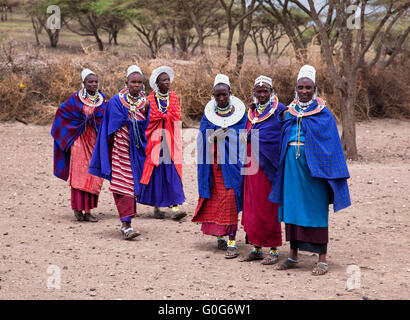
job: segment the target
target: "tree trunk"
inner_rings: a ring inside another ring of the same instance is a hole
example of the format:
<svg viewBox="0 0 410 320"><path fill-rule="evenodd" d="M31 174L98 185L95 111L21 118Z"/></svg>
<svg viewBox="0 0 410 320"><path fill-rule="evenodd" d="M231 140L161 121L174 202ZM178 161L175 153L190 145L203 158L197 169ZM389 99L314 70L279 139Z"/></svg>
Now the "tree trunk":
<svg viewBox="0 0 410 320"><path fill-rule="evenodd" d="M38 35L38 29L35 22L33 17L31 18L34 31L36 40L36 44L39 45L40 45L40 43Z"/></svg>
<svg viewBox="0 0 410 320"><path fill-rule="evenodd" d="M114 44L115 45L117 46L118 45L118 41L117 40L119 31L114 31L112 35L113 36Z"/></svg>
<svg viewBox="0 0 410 320"><path fill-rule="evenodd" d="M347 159L356 160L358 159L358 156L356 140L355 115L356 89L356 84L348 84L347 87L346 93L340 90L339 91L339 100L341 116L342 126L342 136L341 138L344 152Z"/></svg>
<svg viewBox="0 0 410 320"><path fill-rule="evenodd" d="M200 47L200 51L201 55L204 55L205 53L204 40L204 30L200 24L199 23L197 17L193 12L192 10L189 10L189 16L190 16L195 29L198 37L198 41L195 46L191 51L191 54L194 54L194 52L197 46L199 45Z"/></svg>
<svg viewBox="0 0 410 320"><path fill-rule="evenodd" d="M200 47L200 54L203 55L205 54L205 49L203 36L202 31L199 35L198 33L198 43ZM193 50L197 49L196 48L196 46L195 46Z"/></svg>
<svg viewBox="0 0 410 320"><path fill-rule="evenodd" d="M262 64L261 63L259 55L259 47L257 41L257 39L254 39L255 51L258 63L258 64Z"/></svg>
<svg viewBox="0 0 410 320"><path fill-rule="evenodd" d="M99 36L97 31L95 31L94 34L95 38L97 42L99 51L103 51L104 50L104 46L102 41Z"/></svg>
<svg viewBox="0 0 410 320"><path fill-rule="evenodd" d="M150 45L150 47L151 55L152 59L156 59L157 55L157 52L156 47L155 49L153 45Z"/></svg>
<svg viewBox="0 0 410 320"><path fill-rule="evenodd" d="M233 37L234 30L230 30L232 29L230 27L229 31L227 43L226 48L226 56L227 60L229 60L231 56L232 51L232 47Z"/></svg>
<svg viewBox="0 0 410 320"><path fill-rule="evenodd" d="M244 60L244 53L245 43L242 41L241 41L237 43L237 51L236 68L236 72L239 74L242 68Z"/></svg>
<svg viewBox="0 0 410 320"><path fill-rule="evenodd" d="M50 30L49 34L50 44L52 48L56 48L58 43L59 37L59 35L60 29L56 29L54 33Z"/></svg>

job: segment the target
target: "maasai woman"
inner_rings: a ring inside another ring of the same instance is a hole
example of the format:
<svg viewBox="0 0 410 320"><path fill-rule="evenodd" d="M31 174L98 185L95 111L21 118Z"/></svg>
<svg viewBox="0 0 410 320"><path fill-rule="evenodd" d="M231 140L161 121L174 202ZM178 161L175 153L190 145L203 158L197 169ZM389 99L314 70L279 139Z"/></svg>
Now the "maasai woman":
<svg viewBox="0 0 410 320"><path fill-rule="evenodd" d="M58 108L55 117L50 134L54 137L54 172L55 176L69 182L71 189L71 204L75 216L78 221L84 221L97 222L98 218L91 214L91 209L96 208L98 203L98 196L102 187L103 179L93 176L88 173L88 168L106 105L105 97L102 92L98 89L98 78L96 74L88 69L84 69L81 74L83 88L79 91L75 93Z"/></svg>
<svg viewBox="0 0 410 320"><path fill-rule="evenodd" d="M315 78L316 72L312 66L304 65L298 75L296 87L296 98L289 106L282 129L281 138L281 152L278 176L269 199L280 204L279 211L279 220L285 222L286 234L286 240L290 242L290 256L285 263L277 266L278 271L296 267L298 262L298 250L313 252L319 254L319 260L312 272L313 275L324 275L328 269L326 258L328 238L328 220L329 204L332 203L335 212L347 207L351 204L347 182L349 175L337 127L331 112L327 109L323 100L317 97L317 90Z"/></svg>
<svg viewBox="0 0 410 320"><path fill-rule="evenodd" d="M198 181L199 199L196 211L192 221L202 223L201 229L204 234L216 236L219 249L226 250L225 258L234 258L239 255L235 240L238 220L238 214L242 209L243 198L241 175L241 154L239 139L240 129L244 130L247 118L243 102L231 94L229 78L225 75L219 74L215 77L213 92L213 99L206 105L201 123L197 140L198 150ZM228 243L224 238L226 234L229 238Z"/></svg>
<svg viewBox="0 0 410 320"><path fill-rule="evenodd" d="M111 181L110 190L113 195L122 224L121 231L125 240L129 240L141 235L131 227L131 219L136 213L136 199L140 191L140 181L145 160L145 154L146 140L145 131L148 125L150 106L142 92L143 86L143 75L141 69L134 65L128 68L127 73L126 88L122 90L108 102L106 111L91 162L89 172L97 176L102 177Z"/></svg>
<svg viewBox="0 0 410 320"><path fill-rule="evenodd" d="M167 66L162 66L154 70L150 78L150 85L153 90L147 99L150 102L151 110L149 125L146 131L147 140L146 157L141 183L141 190L138 202L149 205L154 206L154 216L160 219L164 219L164 212L159 209L159 207L172 207L172 218L177 221L186 216L186 213L179 210L178 206L185 201L185 197L182 185L182 138L180 128L180 109L178 97L170 88L174 75L173 69Z"/></svg>
<svg viewBox="0 0 410 320"><path fill-rule="evenodd" d="M255 80L254 89L254 102L249 106L246 138L247 142L247 154L248 160L245 167L244 182L244 201L242 217L242 224L246 233L246 240L254 245L253 249L242 261L263 260L261 264L268 265L275 264L278 260L277 247L282 245L281 225L278 219L278 205L267 200L269 196L275 177L279 160L280 150L280 117L286 108L273 93L272 78L261 76ZM262 247L271 247L268 255L263 259Z"/></svg>

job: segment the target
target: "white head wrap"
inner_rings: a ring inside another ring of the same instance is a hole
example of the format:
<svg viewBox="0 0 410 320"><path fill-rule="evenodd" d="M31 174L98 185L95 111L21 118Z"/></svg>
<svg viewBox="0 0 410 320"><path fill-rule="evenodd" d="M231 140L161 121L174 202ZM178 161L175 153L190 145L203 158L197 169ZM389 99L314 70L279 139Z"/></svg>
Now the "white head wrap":
<svg viewBox="0 0 410 320"><path fill-rule="evenodd" d="M267 86L272 87L272 79L266 76L261 75L255 80L254 84L255 88L257 86L262 86L264 84L269 85Z"/></svg>
<svg viewBox="0 0 410 320"><path fill-rule="evenodd" d="M316 83L315 79L316 75L316 71L314 67L309 65L304 65L300 70L297 79L298 82L301 78L308 78L312 80L315 85Z"/></svg>
<svg viewBox="0 0 410 320"><path fill-rule="evenodd" d="M230 88L230 84L229 77L223 74L217 74L215 78L214 85L214 87L219 84L225 84L229 86Z"/></svg>
<svg viewBox="0 0 410 320"><path fill-rule="evenodd" d="M81 73L82 81L82 87L84 87L84 83L85 79L88 75L93 74L95 75L95 73L89 69L85 68L86 69L83 69Z"/></svg>
<svg viewBox="0 0 410 320"><path fill-rule="evenodd" d="M143 74L141 70L138 66L134 65L132 65L128 67L127 72L127 79L129 75L135 72L137 72L141 74L142 76Z"/></svg>
<svg viewBox="0 0 410 320"><path fill-rule="evenodd" d="M163 73L167 73L170 78L170 80L171 84L174 78L174 73L172 68L168 66L160 66L154 70L151 76L149 81L150 85L153 90L158 90L156 82L159 75Z"/></svg>

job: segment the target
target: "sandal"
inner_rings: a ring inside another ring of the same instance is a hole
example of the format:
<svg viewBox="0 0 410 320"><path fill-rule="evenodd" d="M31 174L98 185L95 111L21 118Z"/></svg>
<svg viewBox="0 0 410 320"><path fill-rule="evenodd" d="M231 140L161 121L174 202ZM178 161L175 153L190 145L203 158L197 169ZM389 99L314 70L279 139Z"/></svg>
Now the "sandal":
<svg viewBox="0 0 410 320"><path fill-rule="evenodd" d="M262 260L263 258L263 253L261 252L251 251L246 257L240 260L242 262L247 262L257 260Z"/></svg>
<svg viewBox="0 0 410 320"><path fill-rule="evenodd" d="M285 262L281 264L276 266L275 269L278 270L285 270L295 268L297 268L297 263L299 262L298 260L294 260L290 258L288 258Z"/></svg>
<svg viewBox="0 0 410 320"><path fill-rule="evenodd" d="M188 215L185 212L181 211L177 211L172 217L172 219L177 221L185 217L186 216Z"/></svg>
<svg viewBox="0 0 410 320"><path fill-rule="evenodd" d="M239 256L239 252L237 248L238 247L228 246L226 251L225 258L230 259L231 259L235 258Z"/></svg>
<svg viewBox="0 0 410 320"><path fill-rule="evenodd" d="M74 210L74 214L78 222L79 221L84 221L84 216L82 212L83 211Z"/></svg>
<svg viewBox="0 0 410 320"><path fill-rule="evenodd" d="M154 209L154 218L159 219L164 219L165 215L166 214L162 211L158 209Z"/></svg>
<svg viewBox="0 0 410 320"><path fill-rule="evenodd" d="M126 228L122 227L121 230L122 233L125 240L130 240L140 235L141 234L133 230L133 228Z"/></svg>
<svg viewBox="0 0 410 320"><path fill-rule="evenodd" d="M223 251L227 250L227 241L223 239L218 239L217 242L217 248L221 250L225 250Z"/></svg>
<svg viewBox="0 0 410 320"><path fill-rule="evenodd" d="M98 218L90 213L85 213L84 217L84 221L93 222L98 222Z"/></svg>
<svg viewBox="0 0 410 320"><path fill-rule="evenodd" d="M276 264L279 260L279 259L278 255L269 253L263 260L261 263L263 265L271 265Z"/></svg>
<svg viewBox="0 0 410 320"><path fill-rule="evenodd" d="M312 271L312 275L317 276L323 275L327 273L328 269L328 264L323 262L318 262Z"/></svg>

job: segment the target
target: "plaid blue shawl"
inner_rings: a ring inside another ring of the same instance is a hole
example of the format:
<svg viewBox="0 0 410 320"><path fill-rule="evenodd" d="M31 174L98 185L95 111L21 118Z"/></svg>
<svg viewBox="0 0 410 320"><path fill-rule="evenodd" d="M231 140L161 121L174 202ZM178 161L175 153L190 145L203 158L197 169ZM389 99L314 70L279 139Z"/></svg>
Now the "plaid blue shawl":
<svg viewBox="0 0 410 320"><path fill-rule="evenodd" d="M350 197L347 183L347 179L350 177L345 159L341 142L336 123L333 116L329 110L325 107L321 112L310 116L304 117L301 122L301 127L305 135L305 152L308 165L312 176L314 177L326 179L329 183L333 190L333 197L332 201L335 212L345 208L351 205ZM278 174L278 178L272 188L269 200L280 204L280 199L282 188L284 160L291 132L292 126L296 124L297 118L289 113L283 123L281 134L281 150ZM317 107L317 100L304 111L309 112Z"/></svg>
<svg viewBox="0 0 410 320"><path fill-rule="evenodd" d="M130 158L134 181L134 189L135 195L139 195L140 186L139 182L141 179L146 156L145 149L147 142L145 131L149 125L150 105L147 99L148 108L146 120L140 120L133 122L136 126L136 136L134 133L132 122L129 118L128 113L129 109L122 104L117 94L108 101L100 131L98 134L97 140L90 163L88 173L111 181L111 162L109 142L115 132L125 125L128 125L130 137Z"/></svg>
<svg viewBox="0 0 410 320"><path fill-rule="evenodd" d="M102 94L104 101L102 105L95 108L93 114L87 118L85 114L81 112L83 104L78 97L78 92L75 93L68 99L60 105L56 112L54 121L51 130L51 134L54 139L54 175L66 181L69 177L70 157L70 147L83 132L87 126L92 126L96 132L98 132L104 113L106 104L105 97L101 91L98 91Z"/></svg>
<svg viewBox="0 0 410 320"><path fill-rule="evenodd" d="M246 129L247 114L245 113L241 120L234 125L228 128L226 139L217 139L218 150L225 150L225 163L220 164L222 171L225 188L234 190L238 212L242 211L243 201L243 187L241 169L246 149L244 145L239 143L239 138L240 130ZM201 121L197 139L198 163L197 167L198 181L198 191L200 197L209 199L211 195L212 179L212 170L213 156L210 155L209 150L208 136L215 130L221 128L208 120L204 114Z"/></svg>

